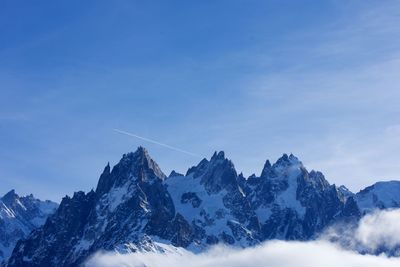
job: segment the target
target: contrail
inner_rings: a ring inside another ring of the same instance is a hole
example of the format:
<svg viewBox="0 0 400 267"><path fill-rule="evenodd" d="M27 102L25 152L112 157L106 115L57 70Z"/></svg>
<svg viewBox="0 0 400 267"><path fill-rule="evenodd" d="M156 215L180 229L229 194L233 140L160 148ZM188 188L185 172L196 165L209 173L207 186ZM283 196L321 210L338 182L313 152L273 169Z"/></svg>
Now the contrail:
<svg viewBox="0 0 400 267"><path fill-rule="evenodd" d="M189 152L179 148L171 146L167 144L161 143L157 141L153 140L143 137L139 136L135 134L131 133L122 130L116 129L112 129L115 131L121 134L124 134L133 137L135 137L144 141L162 146L185 154L201 158L201 156L194 153Z"/></svg>

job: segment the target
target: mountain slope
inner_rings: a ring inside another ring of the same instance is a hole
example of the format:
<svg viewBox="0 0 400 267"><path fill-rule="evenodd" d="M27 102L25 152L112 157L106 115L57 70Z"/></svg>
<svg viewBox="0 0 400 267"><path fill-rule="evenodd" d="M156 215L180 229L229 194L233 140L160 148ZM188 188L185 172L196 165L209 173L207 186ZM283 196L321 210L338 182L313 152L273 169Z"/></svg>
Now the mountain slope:
<svg viewBox="0 0 400 267"><path fill-rule="evenodd" d="M190 245L190 249L195 250L201 250L209 245L221 242L243 246L247 246L258 243L259 222L255 213L251 208L250 204L238 182L238 176L232 162L224 157L224 153L220 152L213 155L210 161L204 159L197 166L190 168L185 176L179 175L169 177L166 181L167 188L171 195L175 205L177 213L187 227L188 233L184 242L179 242L177 245L186 247Z"/></svg>
<svg viewBox="0 0 400 267"><path fill-rule="evenodd" d="M301 162L293 155L284 155L276 162L272 166L268 160L265 164L260 177L252 176L244 182L246 194L260 221L262 240L271 239L300 240L305 240L311 238L325 227L334 222L342 220L355 219L359 218L359 211L353 199L344 197L335 185L330 185L321 173L313 171L308 172Z"/></svg>
<svg viewBox="0 0 400 267"><path fill-rule="evenodd" d="M163 250L163 244L171 244L177 247L183 247L193 251L201 251L209 246L220 242L241 247L251 246L268 239L301 240L312 239L326 227L336 222L358 220L361 215L353 194L342 187L331 186L320 172L308 171L295 156L285 154L273 164L266 162L260 176L253 175L248 178L238 175L232 162L226 158L223 152L215 153L209 160L204 159L196 166L189 169L185 175L174 172L167 178L143 147L139 147L136 152L124 155L118 164L111 169L108 164L100 177L96 190L88 193L76 192L72 198L65 197L54 215L50 216L44 225L30 234L27 240L21 240L17 245L9 261L8 266L77 266L82 263L92 254L100 250L117 250L123 252L142 250Z"/></svg>
<svg viewBox="0 0 400 267"><path fill-rule="evenodd" d="M367 213L374 209L399 208L400 206L400 181L390 181L386 182L378 182L362 190L355 195L356 200L360 209L363 213Z"/></svg>
<svg viewBox="0 0 400 267"><path fill-rule="evenodd" d="M12 190L0 198L0 262L7 259L10 255L15 245L19 239L27 237L33 229L35 229L43 225L47 217L56 210L57 204L50 201L41 201L35 198L31 195L23 197L17 195L14 190Z"/></svg>
<svg viewBox="0 0 400 267"><path fill-rule="evenodd" d="M163 181L166 177L144 149L140 148L134 153L126 154L111 171L108 164L100 177L97 189L86 194L82 192L75 193L73 197L65 197L54 215L49 217L43 227L33 232L28 240L19 242L9 262L9 266L74 266L80 264L89 254L101 249L126 251L132 250L136 247L146 247L147 236L153 235L162 238L170 238L175 217L175 211L174 206Z"/></svg>

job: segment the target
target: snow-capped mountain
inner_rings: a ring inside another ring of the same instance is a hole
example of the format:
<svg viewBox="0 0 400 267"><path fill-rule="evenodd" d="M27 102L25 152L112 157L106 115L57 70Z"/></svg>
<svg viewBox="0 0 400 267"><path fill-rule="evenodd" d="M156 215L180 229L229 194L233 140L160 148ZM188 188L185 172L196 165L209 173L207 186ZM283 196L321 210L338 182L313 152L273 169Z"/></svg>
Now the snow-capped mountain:
<svg viewBox="0 0 400 267"><path fill-rule="evenodd" d="M100 250L117 250L123 252L142 250L164 250L163 243L186 248L192 251L199 251L219 242L241 247L251 246L268 239L301 240L312 239L326 227L336 222L358 220L361 215L354 194L344 187L338 187L329 184L321 172L307 170L294 155L284 155L273 164L267 160L259 176L253 175L247 178L237 173L233 164L222 152L216 153L208 160L204 159L196 166L190 168L185 175L173 172L167 177L144 148L139 147L136 152L124 155L118 164L111 168L108 163L101 175L96 190L88 193L80 192L75 193L72 198L67 196L63 199L54 215L50 216L43 226L33 231L26 240L18 242L9 261L7 266L77 266L84 262L90 255Z"/></svg>
<svg viewBox="0 0 400 267"><path fill-rule="evenodd" d="M389 181L387 182L378 182L362 190L355 195L355 198L362 213L367 213L374 209L399 208L400 206L400 181Z"/></svg>
<svg viewBox="0 0 400 267"><path fill-rule="evenodd" d="M12 190L0 198L0 262L7 259L10 255L15 245L19 239L27 237L31 231L43 225L49 214L53 213L56 209L58 205L56 203L49 201L42 201L33 197L33 195L22 197L20 197Z"/></svg>

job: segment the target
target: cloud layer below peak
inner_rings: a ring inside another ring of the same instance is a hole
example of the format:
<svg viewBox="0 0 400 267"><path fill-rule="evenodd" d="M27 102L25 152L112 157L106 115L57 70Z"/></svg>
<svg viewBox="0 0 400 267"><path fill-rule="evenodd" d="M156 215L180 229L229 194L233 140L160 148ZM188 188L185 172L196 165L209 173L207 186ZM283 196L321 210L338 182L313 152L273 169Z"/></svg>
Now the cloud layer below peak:
<svg viewBox="0 0 400 267"><path fill-rule="evenodd" d="M106 267L125 266L140 267L144 266L153 267L163 266L186 267L189 263L191 267L210 267L214 266L225 267L264 267L269 266L292 267L335 267L339 266L358 267L391 267L400 266L400 258L389 258L385 256L363 255L350 251L345 250L333 244L326 241L295 242L279 241L269 241L258 247L242 249L232 249L221 247L217 247L205 253L198 254L194 254L190 252L178 253L167 253L163 254L154 252L126 254L111 253L97 254L87 263L86 267Z"/></svg>
<svg viewBox="0 0 400 267"><path fill-rule="evenodd" d="M343 241L339 238L338 242L330 242L335 228L331 228L323 238L319 240L305 242L291 241L268 241L256 247L241 249L228 248L223 246L217 246L204 253L196 254L182 249L172 250L165 253L149 252L143 252L127 254L97 252L86 264L87 267L107 267L122 266L141 267L145 266L150 267L166 266L185 267L189 265L193 267L209 267L214 266L225 267L266 267L270 266L291 267L335 267L339 266L354 267L390 267L400 266L400 257L389 257L383 254L379 255L368 254L364 255L358 253L353 249L360 249L375 252L377 248L384 246L390 249L394 248L400 244L400 236L396 227L397 223L400 219L400 210L391 210L372 213L361 219L358 225L343 235ZM344 244L349 244L345 249Z"/></svg>

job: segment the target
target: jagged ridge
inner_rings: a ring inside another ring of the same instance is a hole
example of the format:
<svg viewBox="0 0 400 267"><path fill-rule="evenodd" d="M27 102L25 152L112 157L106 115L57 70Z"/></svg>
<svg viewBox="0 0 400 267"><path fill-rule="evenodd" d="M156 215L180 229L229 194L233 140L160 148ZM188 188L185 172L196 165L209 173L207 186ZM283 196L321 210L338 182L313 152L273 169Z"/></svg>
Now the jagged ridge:
<svg viewBox="0 0 400 267"><path fill-rule="evenodd" d="M196 166L189 169L185 176L174 172L167 178L143 147L139 147L136 152L124 155L118 164L111 169L108 163L101 175L96 190L88 193L81 192L75 193L73 197L65 197L54 215L50 217L42 227L34 231L27 239L18 243L7 266L76 266L85 261L89 255L99 250L113 250L126 251L163 249L156 244L160 242L187 248L193 251L199 251L219 242L242 247L251 246L268 239L305 240L313 238L327 226L338 221L358 220L360 216L359 209L352 193L329 183L320 172L313 171L309 172L294 155L284 155L273 164L267 161L259 177L253 175L248 178L238 175L232 162L226 158L223 152L215 153L210 160L204 159Z"/></svg>

